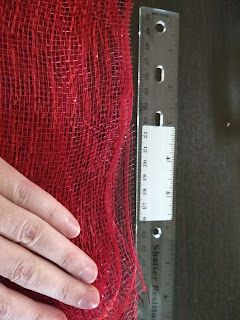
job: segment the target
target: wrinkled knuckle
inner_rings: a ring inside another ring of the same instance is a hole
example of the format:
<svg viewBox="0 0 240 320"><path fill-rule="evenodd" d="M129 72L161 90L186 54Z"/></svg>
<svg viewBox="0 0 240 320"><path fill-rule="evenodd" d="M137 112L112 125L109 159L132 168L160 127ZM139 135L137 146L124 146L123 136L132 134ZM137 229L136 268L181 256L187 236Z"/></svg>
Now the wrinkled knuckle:
<svg viewBox="0 0 240 320"><path fill-rule="evenodd" d="M27 182L29 181L22 180L16 187L15 189L15 193L13 198L15 203L20 206L24 206L28 203L31 196L31 183Z"/></svg>
<svg viewBox="0 0 240 320"><path fill-rule="evenodd" d="M67 302L69 300L70 292L71 292L70 289L70 285L68 283L64 283L66 284L63 284L60 288L58 292L58 297L60 301Z"/></svg>
<svg viewBox="0 0 240 320"><path fill-rule="evenodd" d="M59 263L63 269L68 270L73 265L74 261L76 258L76 252L71 252L73 251L69 252L63 255L63 256Z"/></svg>
<svg viewBox="0 0 240 320"><path fill-rule="evenodd" d="M21 228L20 226L19 237L19 243L26 245L29 247L36 247L40 241L42 233L42 228L40 224L34 221L27 221L26 223L22 224Z"/></svg>
<svg viewBox="0 0 240 320"><path fill-rule="evenodd" d="M51 203L47 208L46 213L46 222L51 223L55 218L55 214L56 216L57 209L55 204Z"/></svg>
<svg viewBox="0 0 240 320"><path fill-rule="evenodd" d="M35 282L37 277L37 272L36 263L35 265L34 261L26 261L22 260L24 261L19 261L15 267L12 271L9 276L9 279L13 282L17 283L18 284L27 286Z"/></svg>
<svg viewBox="0 0 240 320"><path fill-rule="evenodd" d="M0 294L0 320L5 320L10 319L11 309L10 303L10 299L5 295Z"/></svg>

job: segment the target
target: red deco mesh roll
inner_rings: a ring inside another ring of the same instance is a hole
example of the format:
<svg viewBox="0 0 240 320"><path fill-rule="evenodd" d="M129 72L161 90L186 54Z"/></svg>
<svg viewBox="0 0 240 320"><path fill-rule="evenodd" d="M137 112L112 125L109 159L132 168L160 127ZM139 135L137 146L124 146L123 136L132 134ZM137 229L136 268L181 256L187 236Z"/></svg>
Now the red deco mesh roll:
<svg viewBox="0 0 240 320"><path fill-rule="evenodd" d="M54 305L65 312L69 320L94 319L120 319L129 320L137 318L138 282L143 284L134 246L131 222L132 217L131 198L132 175L131 170L131 127L133 88L132 83L132 70L129 40L129 23L132 5L130 0L1 0L0 9L0 155L19 171L51 194L71 211L78 220L81 227L81 235L71 241L96 260L99 270L99 275L96 285L101 294L101 304L96 310L84 311L66 305L55 300L23 288L3 278L1 282L19 291L36 300Z"/></svg>

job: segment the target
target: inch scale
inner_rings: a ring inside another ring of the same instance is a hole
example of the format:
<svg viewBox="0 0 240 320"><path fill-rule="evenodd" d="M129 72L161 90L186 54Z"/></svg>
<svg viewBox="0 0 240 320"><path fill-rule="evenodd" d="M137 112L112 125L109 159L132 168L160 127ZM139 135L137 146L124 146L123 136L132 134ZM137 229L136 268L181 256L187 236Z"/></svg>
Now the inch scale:
<svg viewBox="0 0 240 320"><path fill-rule="evenodd" d="M176 216L175 199L176 139L177 115L178 67L179 19L179 14L159 9L141 7L139 23L139 55L138 78L138 108L137 131L137 191L136 240L138 255L149 292L143 296L143 302L139 303L138 319L145 320L176 320L175 309L175 234Z"/></svg>

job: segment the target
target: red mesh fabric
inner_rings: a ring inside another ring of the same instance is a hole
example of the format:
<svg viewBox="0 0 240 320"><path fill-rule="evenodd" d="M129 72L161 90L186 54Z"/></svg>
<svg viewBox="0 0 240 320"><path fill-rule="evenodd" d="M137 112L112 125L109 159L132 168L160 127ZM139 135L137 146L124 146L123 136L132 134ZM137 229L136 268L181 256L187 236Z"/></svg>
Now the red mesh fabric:
<svg viewBox="0 0 240 320"><path fill-rule="evenodd" d="M137 318L137 300L138 294L137 283L141 275L134 247L131 222L132 217L131 198L131 133L130 126L132 114L132 71L129 41L129 22L132 6L130 0L1 0L0 11L0 155L23 174L50 193L73 213L81 225L81 235L72 241L90 255L96 262L99 268L99 276L96 284L101 294L101 302L99 307L92 311L82 311L18 286L3 278L1 282L19 291L36 300L54 305L65 312L69 320L94 319L120 319L129 320Z"/></svg>

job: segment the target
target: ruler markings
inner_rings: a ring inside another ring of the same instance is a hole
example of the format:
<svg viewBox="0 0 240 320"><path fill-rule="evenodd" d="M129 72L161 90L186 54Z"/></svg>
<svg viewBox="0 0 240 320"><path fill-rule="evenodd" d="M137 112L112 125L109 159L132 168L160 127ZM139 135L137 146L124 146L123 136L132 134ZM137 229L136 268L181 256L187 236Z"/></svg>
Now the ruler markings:
<svg viewBox="0 0 240 320"><path fill-rule="evenodd" d="M170 175L166 178L166 182L170 189L172 188L172 194L167 197L173 200L168 202L169 217L170 221L140 221L140 211L148 207L148 188L142 188L142 183L147 181L148 176L143 174L145 168L145 174L149 174L147 158L142 157L143 154L149 152L148 145L143 143L144 133L142 135L142 129L144 125L155 126L155 116L156 112L162 112L163 116L163 125L169 127L177 128L177 87L179 15L175 13L153 8L140 8L139 35L139 61L138 84L138 118L137 122L138 128L137 133L138 137L137 142L137 208L136 237L138 254L145 278L149 288L150 306L148 303L148 296L143 297L144 304L139 303L139 319L146 320L174 320L175 314L174 296L175 274L175 184L176 151L175 140L175 134L171 138L169 142L169 157L173 160L175 155L174 165L168 169ZM157 25L165 30L161 35L156 30ZM161 230L161 236L157 237L156 230ZM147 202L141 202L145 195Z"/></svg>

